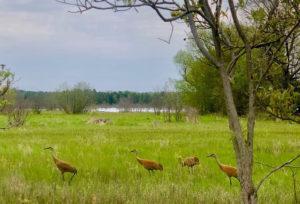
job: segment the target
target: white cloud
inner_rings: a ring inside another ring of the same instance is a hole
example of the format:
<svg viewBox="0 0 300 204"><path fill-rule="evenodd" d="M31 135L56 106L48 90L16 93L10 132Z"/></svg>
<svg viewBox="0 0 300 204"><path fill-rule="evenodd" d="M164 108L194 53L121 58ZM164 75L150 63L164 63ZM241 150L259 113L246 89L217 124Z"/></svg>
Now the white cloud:
<svg viewBox="0 0 300 204"><path fill-rule="evenodd" d="M173 57L178 50L184 46L184 24L175 24L175 32L170 46L156 38L168 39L170 32L170 25L161 21L151 9L143 10L139 13L131 12L120 13L97 11L93 11L82 14L72 14L65 12L69 7L56 4L50 1L32 0L12 1L0 0L0 4L5 2L3 8L0 12L0 60L12 66L17 75L21 77L20 88L24 87L31 90L39 80L42 89L51 89L66 80L84 80L89 82L88 78L95 81L89 81L97 86L113 87L113 89L125 89L123 83L131 83L122 81L123 78L129 77L132 84L126 86L135 88L134 80L145 82L139 89L146 89L147 84L152 84L165 83L161 79L176 75L177 69L172 63ZM155 73L159 75L156 79L149 77L149 73ZM133 75L130 71L139 74L135 80ZM117 85L112 81L118 81ZM61 73L58 77L56 73Z"/></svg>
<svg viewBox="0 0 300 204"><path fill-rule="evenodd" d="M125 41L121 42L117 42L111 38L105 37L99 33L94 33L88 30L84 30L79 27L74 27L75 21L71 19L66 19L62 13L60 17L47 14L19 12L2 12L0 15L0 42L2 46L10 47L18 47L23 46L32 49L43 47L50 50L54 48L67 52L76 52L80 53L92 49L99 49L99 53L110 55L114 51L127 51L129 45Z"/></svg>
<svg viewBox="0 0 300 204"><path fill-rule="evenodd" d="M27 13L6 12L2 12L1 14L0 12L0 24L2 25L0 28L0 36L1 38L5 38L9 40L22 42L23 41L31 41L34 39L41 40L45 40L51 36L52 32L49 25L45 23L40 22L40 19L37 18L37 19L33 16ZM9 41L5 42L9 44Z"/></svg>

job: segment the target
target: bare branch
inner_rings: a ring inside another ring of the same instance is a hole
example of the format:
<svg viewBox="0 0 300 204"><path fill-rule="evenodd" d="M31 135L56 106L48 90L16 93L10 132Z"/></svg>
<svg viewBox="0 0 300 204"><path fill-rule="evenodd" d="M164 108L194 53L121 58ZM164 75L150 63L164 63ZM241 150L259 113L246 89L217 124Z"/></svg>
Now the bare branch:
<svg viewBox="0 0 300 204"><path fill-rule="evenodd" d="M187 15L188 19L188 23L190 26L191 31L194 38L196 44L199 49L204 56L205 57L217 68L220 68L222 66L218 60L213 57L205 47L204 43L200 40L195 23L193 19L193 15L194 14L190 13ZM188 10L190 9L190 5L188 1L186 0L185 1L185 3Z"/></svg>
<svg viewBox="0 0 300 204"><path fill-rule="evenodd" d="M294 162L296 160L300 158L300 154L299 154L290 160L282 164L275 168L271 171L265 176L261 180L258 184L256 190L257 193L258 191L264 182L273 174L278 171Z"/></svg>
<svg viewBox="0 0 300 204"><path fill-rule="evenodd" d="M226 69L229 75L231 76L233 74L234 70L234 68L237 62L240 58L241 57L245 54L245 50L243 49L242 49L238 51L238 53L233 56L231 61L228 64Z"/></svg>
<svg viewBox="0 0 300 204"><path fill-rule="evenodd" d="M171 21L170 23L171 27L171 31L169 37L169 38L170 39L166 40L159 38L158 39L168 44L170 44L174 30L174 27Z"/></svg>
<svg viewBox="0 0 300 204"><path fill-rule="evenodd" d="M244 44L248 44L248 39L246 37L245 33L243 32L237 16L236 10L234 5L233 0L228 0L229 6L231 13L235 26L236 29L239 35L244 43Z"/></svg>
<svg viewBox="0 0 300 204"><path fill-rule="evenodd" d="M256 162L256 161L253 163L259 164L263 166L265 166L271 168L277 168L275 167L265 163L260 162ZM290 168L295 169L300 168L300 166L288 165L284 166Z"/></svg>
<svg viewBox="0 0 300 204"><path fill-rule="evenodd" d="M274 53L272 54L271 58L268 63L267 67L265 71L261 76L258 81L258 83L256 87L256 91L258 89L261 83L261 82L265 77L271 68L273 63L274 63L275 56L276 56L282 47L283 46L284 46L285 41L290 37L297 28L299 28L300 24L300 18L298 21L291 29L281 42ZM267 53L269 50L268 48Z"/></svg>

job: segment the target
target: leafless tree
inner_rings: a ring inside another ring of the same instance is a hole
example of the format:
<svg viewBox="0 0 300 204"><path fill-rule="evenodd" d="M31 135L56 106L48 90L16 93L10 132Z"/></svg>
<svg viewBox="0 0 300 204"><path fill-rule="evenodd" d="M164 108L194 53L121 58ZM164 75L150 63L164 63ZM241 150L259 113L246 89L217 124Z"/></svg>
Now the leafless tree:
<svg viewBox="0 0 300 204"><path fill-rule="evenodd" d="M198 119L199 113L197 109L192 107L185 107L185 109L186 121L189 122L196 124L198 121Z"/></svg>
<svg viewBox="0 0 300 204"><path fill-rule="evenodd" d="M161 112L163 108L163 92L158 90L159 91L156 91L153 95L151 103L151 106L154 110L154 114L156 115L160 115Z"/></svg>
<svg viewBox="0 0 300 204"><path fill-rule="evenodd" d="M10 105L12 106L8 107L6 113L7 111L8 119L8 124L7 128L20 127L24 125L27 119L29 114L29 110L27 109L25 104L20 103L16 105Z"/></svg>
<svg viewBox="0 0 300 204"><path fill-rule="evenodd" d="M125 97L121 97L123 98L120 98L118 105L119 108L124 112L130 112L132 110L133 106L133 100L132 102L131 98Z"/></svg>

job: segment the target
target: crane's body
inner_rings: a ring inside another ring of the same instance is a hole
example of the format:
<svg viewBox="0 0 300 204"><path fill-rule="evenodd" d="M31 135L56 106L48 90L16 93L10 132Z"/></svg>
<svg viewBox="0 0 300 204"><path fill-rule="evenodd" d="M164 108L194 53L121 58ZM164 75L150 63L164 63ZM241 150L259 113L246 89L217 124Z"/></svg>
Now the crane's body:
<svg viewBox="0 0 300 204"><path fill-rule="evenodd" d="M136 156L137 162L143 166L144 168L150 172L155 170L159 170L161 171L163 170L163 166L159 163L155 161L151 160L143 159L137 156ZM136 150L132 150L131 152L136 154L136 155L139 153Z"/></svg>
<svg viewBox="0 0 300 204"><path fill-rule="evenodd" d="M57 168L58 168L62 175L62 179L65 180L64 177L64 173L70 172L68 173L73 173L72 177L70 178L69 183L71 182L73 178L77 173L77 169L68 163L64 161L57 158L54 154L54 149L51 147L46 148L44 149L50 149L52 152L52 157L55 164Z"/></svg>
<svg viewBox="0 0 300 204"><path fill-rule="evenodd" d="M219 160L215 154L212 154L207 157L211 157L215 158L215 160L219 167L221 171L223 171L228 177L230 181L230 187L232 183L231 182L231 177L233 177L239 180L238 177L238 173L236 168L231 166L222 164Z"/></svg>
<svg viewBox="0 0 300 204"><path fill-rule="evenodd" d="M219 167L227 176L232 177L238 178L237 171L238 170L234 167L227 165L222 164L220 165L219 166Z"/></svg>
<svg viewBox="0 0 300 204"><path fill-rule="evenodd" d="M163 166L160 164L154 161L145 159L142 159L138 157L136 157L137 160L145 169L150 170L161 170L161 171L163 170Z"/></svg>
<svg viewBox="0 0 300 204"><path fill-rule="evenodd" d="M195 156L189 156L191 157L187 157L183 159L181 158L179 158L179 162L181 163L182 167L186 166L191 168L199 164L199 158Z"/></svg>

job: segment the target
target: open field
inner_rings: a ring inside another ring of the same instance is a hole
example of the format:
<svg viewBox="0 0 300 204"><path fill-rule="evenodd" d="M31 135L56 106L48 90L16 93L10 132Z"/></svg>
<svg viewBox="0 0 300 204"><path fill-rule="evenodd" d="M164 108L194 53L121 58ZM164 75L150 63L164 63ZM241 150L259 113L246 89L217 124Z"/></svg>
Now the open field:
<svg viewBox="0 0 300 204"><path fill-rule="evenodd" d="M224 164L236 165L226 118L212 115L201 116L198 125L183 123L164 123L162 119L150 113L98 113L83 115L67 115L60 113L44 113L40 115L31 115L25 127L0 132L0 203L239 203L239 186L237 181L233 179L233 185L230 189L228 178L220 172L214 160L206 157L209 153L216 153ZM300 125L274 121L258 120L256 128L255 149L255 160L275 166L289 159L298 153L300 149ZM293 188L290 171L287 169L274 174L271 178L262 188L259 195L260 203L293 203ZM77 167L78 173L70 186L62 181L60 174L54 165L49 151L42 149L48 146L53 146L56 150L58 158L65 160ZM155 172L152 176L136 162L135 156L128 152L132 149L138 149L141 153L141 157L158 161L164 165L164 172ZM187 169L180 166L176 157L180 156L198 155L201 164L192 173ZM93 116L112 119L113 124L102 126L86 124L87 120ZM256 164L254 170L254 178L256 182L268 172L269 168ZM0 125L4 126L5 118L0 116ZM300 181L300 173L296 179ZM298 191L299 196L300 186L299 182Z"/></svg>

